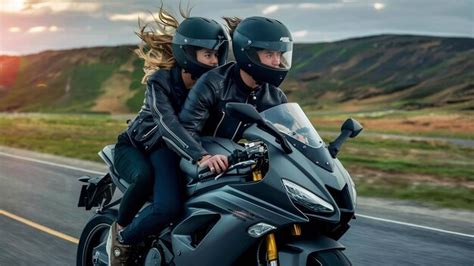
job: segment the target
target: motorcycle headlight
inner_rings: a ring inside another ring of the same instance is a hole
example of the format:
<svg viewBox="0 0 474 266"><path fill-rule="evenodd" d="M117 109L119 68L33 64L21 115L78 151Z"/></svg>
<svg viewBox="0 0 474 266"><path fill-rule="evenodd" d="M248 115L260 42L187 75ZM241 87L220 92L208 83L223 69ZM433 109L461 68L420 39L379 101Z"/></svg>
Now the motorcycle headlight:
<svg viewBox="0 0 474 266"><path fill-rule="evenodd" d="M314 212L319 213L330 213L334 212L334 208L332 205L315 194L300 186L288 180L282 179L282 181L286 189L287 193L295 204L300 205Z"/></svg>
<svg viewBox="0 0 474 266"><path fill-rule="evenodd" d="M350 188L351 186L352 192L352 196L353 194L352 201L354 209L356 207L357 199L357 192L355 187L355 183L353 181L351 177L348 177Z"/></svg>
<svg viewBox="0 0 474 266"><path fill-rule="evenodd" d="M353 195L353 201L354 209L357 203L357 192L355 186L355 185L351 179L351 184Z"/></svg>

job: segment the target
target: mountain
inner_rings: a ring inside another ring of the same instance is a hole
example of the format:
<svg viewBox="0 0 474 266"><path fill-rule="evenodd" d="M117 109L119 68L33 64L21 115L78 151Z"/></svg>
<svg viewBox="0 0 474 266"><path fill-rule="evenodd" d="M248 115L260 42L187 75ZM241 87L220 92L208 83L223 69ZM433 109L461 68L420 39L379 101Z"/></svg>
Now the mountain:
<svg viewBox="0 0 474 266"><path fill-rule="evenodd" d="M141 85L131 82L140 79L140 61L132 54L133 46L121 46L119 47L104 47L77 49L60 51L47 51L36 54L18 57L4 56L0 58L1 68L6 70L0 76L0 111L6 111L82 112L128 112L136 106L126 104L140 91Z"/></svg>
<svg viewBox="0 0 474 266"><path fill-rule="evenodd" d="M303 103L325 106L327 102L336 103L389 106L395 108L418 108L451 105L472 109L474 104L474 38L453 38L389 35L373 36L330 43L308 44L297 45L294 50L293 63L289 81L296 81L290 89L293 98L299 100Z"/></svg>
<svg viewBox="0 0 474 266"><path fill-rule="evenodd" d="M305 44L296 44L294 48L292 68L285 81L281 86L288 95L290 100L321 109L348 108L353 109L416 109L430 107L446 107L458 109L474 109L474 38L451 38L401 35L381 35L327 43ZM0 111L79 112L99 112L120 113L137 112L143 100L142 63L133 53L134 46L88 48L58 51L47 51L37 54L22 56L0 56Z"/></svg>

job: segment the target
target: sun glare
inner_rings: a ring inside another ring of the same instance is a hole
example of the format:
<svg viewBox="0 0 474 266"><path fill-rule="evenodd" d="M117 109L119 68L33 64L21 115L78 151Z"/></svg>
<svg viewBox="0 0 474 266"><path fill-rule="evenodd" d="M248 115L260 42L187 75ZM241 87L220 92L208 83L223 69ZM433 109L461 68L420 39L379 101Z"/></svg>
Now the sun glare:
<svg viewBox="0 0 474 266"><path fill-rule="evenodd" d="M5 12L16 12L21 11L24 7L24 0L0 0L0 11Z"/></svg>

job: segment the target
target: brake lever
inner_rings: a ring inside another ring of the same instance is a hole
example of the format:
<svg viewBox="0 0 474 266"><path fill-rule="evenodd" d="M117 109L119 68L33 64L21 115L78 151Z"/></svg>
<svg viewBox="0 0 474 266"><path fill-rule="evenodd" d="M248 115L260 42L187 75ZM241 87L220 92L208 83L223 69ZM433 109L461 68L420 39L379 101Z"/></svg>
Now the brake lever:
<svg viewBox="0 0 474 266"><path fill-rule="evenodd" d="M256 162L255 160L246 160L248 161L243 161L230 166L230 167L215 177L214 180L216 180L223 176L226 173L234 169L244 167L250 166L257 163Z"/></svg>

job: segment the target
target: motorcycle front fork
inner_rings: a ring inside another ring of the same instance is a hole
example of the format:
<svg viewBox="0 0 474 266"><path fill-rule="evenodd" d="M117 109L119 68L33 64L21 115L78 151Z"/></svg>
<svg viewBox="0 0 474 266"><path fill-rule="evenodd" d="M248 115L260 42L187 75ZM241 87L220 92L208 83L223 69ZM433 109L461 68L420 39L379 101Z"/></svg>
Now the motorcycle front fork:
<svg viewBox="0 0 474 266"><path fill-rule="evenodd" d="M277 266L279 265L278 260L278 250L276 242L274 233L271 233L266 236L266 247L267 253L266 251L267 256L267 260L268 264L267 265L273 266ZM301 229L300 225L294 224L291 228L291 233L293 236L297 236L301 235Z"/></svg>
<svg viewBox="0 0 474 266"><path fill-rule="evenodd" d="M266 236L266 247L267 261L267 265L273 266L277 266L279 265L278 260L278 250L276 242L274 233L271 233ZM300 236L301 234L301 229L300 225L294 224L291 228L291 234L294 236ZM261 171L257 169L254 169L253 174L253 181L258 181L262 179L263 177Z"/></svg>

